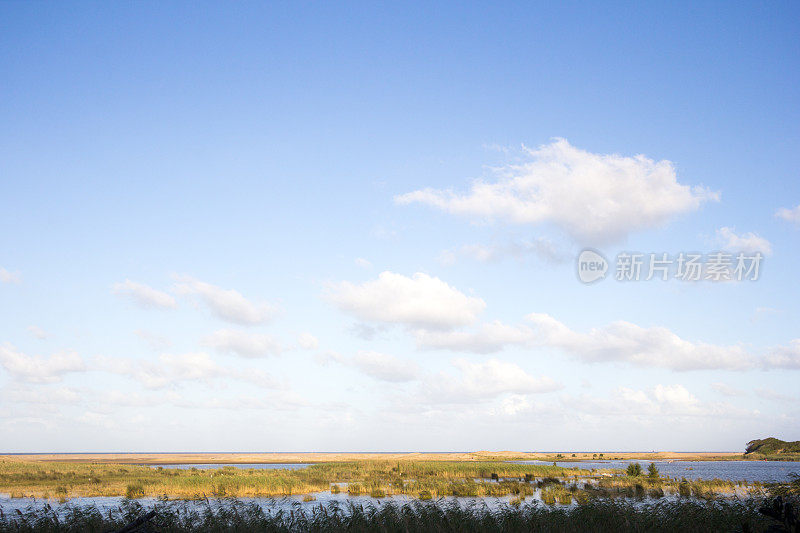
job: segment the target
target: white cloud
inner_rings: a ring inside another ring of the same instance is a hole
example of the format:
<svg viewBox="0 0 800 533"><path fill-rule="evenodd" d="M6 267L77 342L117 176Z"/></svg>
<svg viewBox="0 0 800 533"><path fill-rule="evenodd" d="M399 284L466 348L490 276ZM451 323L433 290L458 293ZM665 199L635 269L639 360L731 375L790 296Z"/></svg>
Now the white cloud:
<svg viewBox="0 0 800 533"><path fill-rule="evenodd" d="M770 389L762 388L757 388L755 391L756 395L761 398L772 401L790 403L796 405L800 401L800 397L784 394Z"/></svg>
<svg viewBox="0 0 800 533"><path fill-rule="evenodd" d="M722 346L685 340L663 327L644 328L622 320L599 328L593 328L587 333L576 332L549 315L540 313L533 313L526 316L528 324L508 325L498 321L483 324L473 331L433 331L418 329L414 333L419 348L438 349L478 353L494 353L511 346L527 348L546 347L562 350L583 361L592 362L620 361L639 366L668 368L678 370L719 369L745 369L754 367L757 361L741 346Z"/></svg>
<svg viewBox="0 0 800 533"><path fill-rule="evenodd" d="M203 344L209 346L222 353L233 353L245 357L252 358L279 354L282 350L281 345L270 336L265 334L255 334L242 331L230 330L218 330L203 340Z"/></svg>
<svg viewBox="0 0 800 533"><path fill-rule="evenodd" d="M75 419L79 422L92 426L99 427L105 429L116 429L118 426L116 419L111 415L103 413L99 413L92 411L87 411Z"/></svg>
<svg viewBox="0 0 800 533"><path fill-rule="evenodd" d="M771 243L767 240L751 232L739 235L736 234L734 229L727 227L723 227L717 230L717 235L724 249L728 251L735 252L753 253L760 252L765 255L771 255L772 251Z"/></svg>
<svg viewBox="0 0 800 533"><path fill-rule="evenodd" d="M27 386L18 385L18 386L3 388L0 392L3 402L12 403L21 403L34 404L50 411L55 411L58 406L79 403L81 396L80 392L76 389L65 387L52 388L48 387L43 387L39 385Z"/></svg>
<svg viewBox="0 0 800 533"><path fill-rule="evenodd" d="M373 351L360 351L355 355L349 358L336 354L329 354L330 358L344 365L352 367L369 376L378 380L397 383L412 381L419 377L419 366L412 361L404 360L394 356Z"/></svg>
<svg viewBox="0 0 800 533"><path fill-rule="evenodd" d="M720 382L716 382L711 385L713 390L724 396L733 397L744 396L746 393L727 384Z"/></svg>
<svg viewBox="0 0 800 533"><path fill-rule="evenodd" d="M753 366L753 359L742 346L722 346L685 340L663 327L644 328L629 322L618 321L601 328L593 328L587 333L577 333L547 314L534 313L525 317L536 326L536 341L542 345L562 349L582 360L591 362L612 361L623 361L638 366L670 368L676 370L721 369L745 369Z"/></svg>
<svg viewBox="0 0 800 533"><path fill-rule="evenodd" d="M667 386L658 384L653 390L653 397L658 403L668 409L677 410L690 411L696 409L700 403L698 399L692 394L682 385L669 385Z"/></svg>
<svg viewBox="0 0 800 533"><path fill-rule="evenodd" d="M773 368L792 369L800 369L800 339L794 339L786 346L781 346L773 349L766 355L765 366Z"/></svg>
<svg viewBox="0 0 800 533"><path fill-rule="evenodd" d="M461 372L456 376L446 373L441 373L426 379L423 385L423 397L432 402L449 403L467 403L479 400L494 398L506 394L527 394L552 392L564 387L548 377L533 377L516 364L493 359L483 362L475 363L462 359L455 359L452 364Z"/></svg>
<svg viewBox="0 0 800 533"><path fill-rule="evenodd" d="M718 199L720 195L700 186L691 187L679 183L672 163L668 161L654 161L642 155L631 157L595 154L576 148L562 138L534 150L526 149L530 162L504 168L495 182L476 181L467 194L460 194L450 190L423 189L397 196L396 203L405 204L417 202L433 206L450 213L492 220L498 219L520 224L537 224L550 223L560 228L581 244L599 245L623 239L632 232L662 225L677 215L698 209L703 202Z"/></svg>
<svg viewBox="0 0 800 533"><path fill-rule="evenodd" d="M85 370L84 362L79 355L74 352L59 352L52 355L48 358L37 356L29 356L19 351L9 343L0 346L0 365L12 376L18 380L39 383L51 383L60 381L65 374L72 372L79 372Z"/></svg>
<svg viewBox="0 0 800 533"><path fill-rule="evenodd" d="M165 336L146 330L135 330L134 334L139 337L147 343L152 350L160 351L172 345L171 341Z"/></svg>
<svg viewBox="0 0 800 533"><path fill-rule="evenodd" d="M13 283L17 284L21 282L21 275L17 272L11 272L0 266L0 282L7 283Z"/></svg>
<svg viewBox="0 0 800 533"><path fill-rule="evenodd" d="M666 385L659 384L654 387L646 390L618 387L607 397L594 397L582 395L576 397L566 396L562 398L563 405L577 412L606 417L619 418L619 416L653 417L662 423L666 421L674 421L681 417L716 418L751 418L759 415L758 411L740 409L725 403L703 403L683 385L678 384Z"/></svg>
<svg viewBox="0 0 800 533"><path fill-rule="evenodd" d="M124 296L129 298L138 305L144 308L155 308L164 309L175 308L177 305L175 298L164 292L154 289L147 285L126 279L123 283L115 283L112 287L112 292L117 295Z"/></svg>
<svg viewBox="0 0 800 533"><path fill-rule="evenodd" d="M800 225L800 204L793 208L781 208L776 211L775 216L788 222Z"/></svg>
<svg viewBox="0 0 800 533"><path fill-rule="evenodd" d="M326 294L327 298L341 309L365 321L403 324L408 326L434 329L449 328L469 324L475 321L477 316L485 307L485 302L479 298L467 296L438 278L422 273L417 273L409 277L387 271L380 274L377 279L358 285L348 282L342 282L330 286Z"/></svg>
<svg viewBox="0 0 800 533"><path fill-rule="evenodd" d="M235 290L227 290L187 276L179 276L174 290L183 295L198 295L218 318L230 322L245 325L261 324L269 320L276 312L275 307L266 303L254 303L246 299L242 294Z"/></svg>
<svg viewBox="0 0 800 533"><path fill-rule="evenodd" d="M35 325L30 325L27 329L32 335L38 339L43 340L48 337L48 333L40 327Z"/></svg>
<svg viewBox="0 0 800 533"><path fill-rule="evenodd" d="M270 376L257 369L249 368L232 368L219 366L206 352L177 354L162 353L156 361L106 357L100 356L94 358L91 369L126 376L136 380L148 389L159 389L187 382L209 382L220 379L231 379L250 383L260 387L271 388L281 388L280 384Z"/></svg>
<svg viewBox="0 0 800 533"><path fill-rule="evenodd" d="M445 265L452 265L460 258L465 258L481 262L495 262L508 257L523 261L527 256L534 256L548 263L557 263L564 262L568 257L564 250L559 249L551 240L542 237L528 240L513 241L506 244L476 244L464 245L458 248L445 250L439 255L439 262Z"/></svg>
<svg viewBox="0 0 800 533"><path fill-rule="evenodd" d="M447 331L418 329L414 333L418 347L430 349L446 349L455 351L479 353L484 354L497 352L508 346L532 346L535 341L535 334L532 328L525 326L514 326L503 324L500 320L480 325L475 331Z"/></svg>
<svg viewBox="0 0 800 533"><path fill-rule="evenodd" d="M319 342L317 338L309 333L305 332L298 335L298 346L303 349L308 350L316 350L319 346Z"/></svg>
<svg viewBox="0 0 800 533"><path fill-rule="evenodd" d="M372 263L369 260L359 257L354 261L357 266L367 269L372 267Z"/></svg>
<svg viewBox="0 0 800 533"><path fill-rule="evenodd" d="M762 353L753 353L741 345L722 345L686 340L664 327L642 327L626 321L619 321L581 333L573 330L548 314L532 313L525 317L528 324L510 325L497 321L485 323L472 330L427 330L423 328L412 330L419 349L438 349L485 354L498 352L508 347L527 348L553 348L567 353L579 360L590 363L607 362L621 362L642 367L665 368L677 371L701 370L800 369L800 339L794 339L786 345L771 348Z"/></svg>

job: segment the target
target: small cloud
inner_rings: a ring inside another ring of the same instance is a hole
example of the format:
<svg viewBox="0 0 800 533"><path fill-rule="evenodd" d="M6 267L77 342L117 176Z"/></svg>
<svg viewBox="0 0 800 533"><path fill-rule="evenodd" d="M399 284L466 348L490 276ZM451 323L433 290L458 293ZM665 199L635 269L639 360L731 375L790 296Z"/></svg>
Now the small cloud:
<svg viewBox="0 0 800 533"><path fill-rule="evenodd" d="M772 251L772 246L769 241L751 232L739 235L736 234L733 228L723 227L716 231L718 238L725 250L733 252L753 253L760 252L765 255L771 255Z"/></svg>
<svg viewBox="0 0 800 533"><path fill-rule="evenodd" d="M794 224L800 226L800 203L796 207L792 208L781 208L776 211L775 216L783 220Z"/></svg>
<svg viewBox="0 0 800 533"><path fill-rule="evenodd" d="M333 353L327 354L327 360L332 361L355 368L361 372L377 380L397 383L415 380L419 374L419 369L416 363L403 360L394 356L372 351L360 351L355 355L349 358Z"/></svg>
<svg viewBox="0 0 800 533"><path fill-rule="evenodd" d="M48 333L38 326L34 325L30 325L27 329L32 335L38 339L43 340L48 337Z"/></svg>
<svg viewBox="0 0 800 533"><path fill-rule="evenodd" d="M273 317L277 311L275 307L269 304L261 302L251 302L236 290L223 288L186 276L177 276L177 282L174 289L180 295L196 295L207 305L214 315L223 320L243 325L252 325L265 323Z"/></svg>
<svg viewBox="0 0 800 533"><path fill-rule="evenodd" d="M452 363L461 373L456 376L444 373L429 377L423 384L423 396L433 403L467 403L494 398L507 394L531 394L552 392L563 388L563 385L545 376L536 377L529 374L516 364L495 359L476 363L461 359L456 359Z"/></svg>
<svg viewBox="0 0 800 533"><path fill-rule="evenodd" d="M231 353L248 358L262 357L268 355L276 355L282 352L281 346L270 336L263 334L255 334L242 331L230 330L218 330L203 340L202 343L213 348L218 352L223 353Z"/></svg>
<svg viewBox="0 0 800 533"><path fill-rule="evenodd" d="M171 346L171 341L167 337L145 330L135 330L134 334L144 340L153 350L160 351Z"/></svg>
<svg viewBox="0 0 800 533"><path fill-rule="evenodd" d="M781 393L768 389L763 388L759 388L755 390L757 396L763 399L779 402L785 402L795 404L800 401L800 397L796 396L789 395Z"/></svg>
<svg viewBox="0 0 800 533"><path fill-rule="evenodd" d="M439 262L447 267L455 263L460 258L465 258L485 263L497 262L506 258L511 258L522 261L530 257L534 257L547 263L562 263L568 260L569 256L566 251L558 248L553 242L546 238L537 238L529 240L522 240L501 244L493 244L489 245L479 244L464 245L459 248L442 251L438 258Z"/></svg>
<svg viewBox="0 0 800 533"><path fill-rule="evenodd" d="M21 283L21 274L18 272L11 272L0 266L0 282L7 283L12 283L17 284Z"/></svg>
<svg viewBox="0 0 800 533"><path fill-rule="evenodd" d="M177 305L175 298L164 292L154 289L147 285L126 279L123 283L117 283L112 286L112 292L117 295L127 297L141 307L150 309L154 308L161 309L166 309L175 308Z"/></svg>
<svg viewBox="0 0 800 533"><path fill-rule="evenodd" d="M310 350L314 350L319 347L319 343L318 339L309 333L305 332L298 335L298 345L303 349Z"/></svg>
<svg viewBox="0 0 800 533"><path fill-rule="evenodd" d="M744 396L746 393L743 391L721 382L716 382L711 385L712 389L718 393L724 396L733 397Z"/></svg>
<svg viewBox="0 0 800 533"><path fill-rule="evenodd" d="M759 322L762 318L778 314L780 313L780 310L774 308L768 307L757 307L754 312L750 320L753 323Z"/></svg>
<svg viewBox="0 0 800 533"><path fill-rule="evenodd" d="M417 273L410 277L387 271L380 274L377 279L358 285L348 282L343 282L329 286L325 297L342 310L351 314L362 321L399 324L437 329L446 329L475 322L476 317L485 307L485 303L482 299L465 295L438 278L422 273Z"/></svg>
<svg viewBox="0 0 800 533"><path fill-rule="evenodd" d="M354 260L355 264L359 267L362 268L367 269L372 267L372 263L368 260L360 257Z"/></svg>

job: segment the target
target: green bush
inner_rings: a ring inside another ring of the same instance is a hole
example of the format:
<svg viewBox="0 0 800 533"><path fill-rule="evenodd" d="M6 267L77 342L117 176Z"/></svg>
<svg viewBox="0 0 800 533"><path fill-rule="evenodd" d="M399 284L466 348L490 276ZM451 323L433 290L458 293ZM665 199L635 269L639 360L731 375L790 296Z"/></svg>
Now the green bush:
<svg viewBox="0 0 800 533"><path fill-rule="evenodd" d="M642 469L641 465L637 462L633 462L628 465L626 471L627 475L631 477L637 477L642 475Z"/></svg>

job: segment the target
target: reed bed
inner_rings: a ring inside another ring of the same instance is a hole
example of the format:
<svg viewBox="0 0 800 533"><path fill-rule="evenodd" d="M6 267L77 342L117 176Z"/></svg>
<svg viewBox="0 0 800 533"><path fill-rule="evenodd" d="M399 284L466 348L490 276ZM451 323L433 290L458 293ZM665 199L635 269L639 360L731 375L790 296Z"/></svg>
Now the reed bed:
<svg viewBox="0 0 800 533"><path fill-rule="evenodd" d="M702 502L681 500L637 506L625 501L594 501L587 504L568 508L526 503L491 509L484 505L462 506L452 502L417 502L400 506L390 503L382 505L332 504L325 506L319 505L307 510L298 506L290 510L271 511L255 504L231 500L212 505L187 502L165 502L156 505L154 515L150 522L151 529L166 533L201 532L256 532L319 533L339 531L350 532L604 532L720 532L747 531L755 533L767 531L771 521L757 512L759 502L755 500L736 500L717 502ZM132 500L106 512L94 507L71 507L57 511L47 506L31 508L24 512L0 515L0 533L59 532L101 532L119 529L145 515L150 509Z"/></svg>
<svg viewBox="0 0 800 533"><path fill-rule="evenodd" d="M234 467L215 469L184 469L111 464L73 463L48 463L5 461L0 463L0 492L16 497L29 497L62 499L93 496L164 497L175 499L197 499L207 497L266 497L298 495L330 490L333 484L344 484L340 489L354 495L365 494L385 495L400 494L436 497L450 495L478 496L516 494L522 494L525 476L566 479L589 475L590 471L539 465L521 465L499 462L414 462L363 461L347 463L326 463L295 470L242 469ZM490 482L493 475L504 481Z"/></svg>

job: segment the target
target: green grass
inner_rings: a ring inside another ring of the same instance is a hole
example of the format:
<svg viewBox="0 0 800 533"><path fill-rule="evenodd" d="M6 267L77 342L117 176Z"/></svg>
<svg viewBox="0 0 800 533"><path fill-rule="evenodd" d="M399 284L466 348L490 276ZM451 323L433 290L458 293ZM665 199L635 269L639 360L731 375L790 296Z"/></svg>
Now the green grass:
<svg viewBox="0 0 800 533"><path fill-rule="evenodd" d="M767 531L770 520L756 512L760 502L756 500L705 502L682 500L635 506L623 501L597 501L571 508L517 502L513 505L492 509L479 505L466 507L444 502L418 502L408 505L316 505L312 509L266 510L255 504L232 500L220 505L173 502L157 504L151 524L154 530L166 533L179 533L200 531L215 532L365 532L629 532L714 532L749 531L756 533ZM117 508L102 512L94 507L71 507L65 512L56 512L48 506L33 508L21 513L0 515L0 533L59 532L99 532L119 529L145 514L149 509L132 500Z"/></svg>

